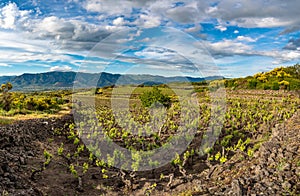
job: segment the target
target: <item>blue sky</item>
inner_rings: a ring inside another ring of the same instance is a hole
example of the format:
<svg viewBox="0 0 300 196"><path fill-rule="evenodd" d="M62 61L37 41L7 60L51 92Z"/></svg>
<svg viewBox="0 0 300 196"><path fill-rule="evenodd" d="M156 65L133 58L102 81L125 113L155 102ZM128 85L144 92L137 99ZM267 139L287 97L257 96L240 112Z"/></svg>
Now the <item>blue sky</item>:
<svg viewBox="0 0 300 196"><path fill-rule="evenodd" d="M299 13L300 1L296 0L285 1L281 0L184 0L180 1L168 0L161 1L151 0L124 0L120 1L100 0L28 0L8 1L0 2L0 75L19 75L23 73L33 73L53 71L111 72L117 73L151 74L168 76L177 75L188 75L198 77L212 75L222 75L228 77L238 77L251 75L257 72L266 71L278 66L287 66L300 62L300 22Z"/></svg>

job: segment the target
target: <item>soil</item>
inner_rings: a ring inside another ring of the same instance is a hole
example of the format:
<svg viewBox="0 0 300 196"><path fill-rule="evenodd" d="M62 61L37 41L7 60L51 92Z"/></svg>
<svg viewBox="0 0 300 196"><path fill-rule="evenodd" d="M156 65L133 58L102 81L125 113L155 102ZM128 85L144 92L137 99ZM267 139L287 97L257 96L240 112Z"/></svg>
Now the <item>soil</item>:
<svg viewBox="0 0 300 196"><path fill-rule="evenodd" d="M121 173L116 169L110 168L107 174L109 178L103 178L101 172L98 167L91 165L86 173L79 180L70 173L66 159L57 155L57 150L63 142L65 152L75 151L73 143L68 140L64 134L56 135L57 130L65 131L67 125L74 121L72 115L67 115L57 118L33 119L17 121L10 125L0 126L0 195L73 195L176 195L181 193L184 195L300 195L300 146L299 142L300 128L299 110L292 118L277 126L273 130L269 140L263 143L252 159L248 159L243 152L238 153L224 164L211 166L206 164L205 159L199 158L187 164L187 177L183 177L174 167L170 165L151 171L137 173L130 177L130 173L124 173L125 178L121 177ZM49 165L43 170L45 159L43 153L45 149L53 155ZM81 164L89 159L89 152L85 151L80 156L79 163ZM164 179L160 179L161 172L166 175ZM156 187L152 186L156 182Z"/></svg>

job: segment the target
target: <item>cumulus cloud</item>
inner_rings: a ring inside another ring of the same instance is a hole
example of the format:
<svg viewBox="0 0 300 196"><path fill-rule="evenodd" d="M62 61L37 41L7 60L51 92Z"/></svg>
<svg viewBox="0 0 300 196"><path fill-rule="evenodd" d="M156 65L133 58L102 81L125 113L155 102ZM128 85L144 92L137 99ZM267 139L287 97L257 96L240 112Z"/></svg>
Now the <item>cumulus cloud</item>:
<svg viewBox="0 0 300 196"><path fill-rule="evenodd" d="M137 20L136 20L134 24L135 24L140 27L149 28L151 28L159 26L161 23L161 18L158 16L153 16L146 14L141 14Z"/></svg>
<svg viewBox="0 0 300 196"><path fill-rule="evenodd" d="M295 30L298 29L300 22L299 18L294 16L299 15L299 10L300 2L296 0L284 1L278 0L274 0L271 2L263 0L248 1L246 0L241 1L239 0L224 0L219 2L215 5L207 9L212 11L208 13L210 17L218 18L223 21L228 21L230 25L237 25L241 27L253 28L254 27L284 27L287 29L291 29Z"/></svg>
<svg viewBox="0 0 300 196"><path fill-rule="evenodd" d="M46 17L41 20L37 19L32 21L30 28L25 31L29 33L25 34L31 39L52 40L52 44L57 46L58 48L81 52L82 51L87 51L91 49L99 42L108 36L115 31L121 30L125 28L121 26L111 26L107 25L100 26L81 21L80 20L59 18L55 16L49 16L51 17ZM120 25L120 20L118 24Z"/></svg>
<svg viewBox="0 0 300 196"><path fill-rule="evenodd" d="M226 25L235 25L248 28L262 27L284 27L285 29L282 33L287 33L298 30L300 29L300 19L296 17L299 13L300 2L297 0L281 1L283 0L275 0L271 2L263 0L248 1L244 0L229 0L217 1L211 0L207 1L201 0L183 0L179 6L175 4L179 1L171 0L160 1L156 0L144 0L140 1L136 0L125 0L117 6L115 6L115 2L102 0L85 0L83 6L87 11L110 15L123 15L127 16L131 14L135 8L141 10L141 14L146 12L149 16L157 16L176 22L185 24L186 23L194 24L205 20L216 19L221 23L218 28L222 31L226 31Z"/></svg>
<svg viewBox="0 0 300 196"><path fill-rule="evenodd" d="M213 55L218 58L220 57L238 55L249 55L252 49L252 47L243 43L232 40L231 40L226 39L221 41L212 43L207 41L205 42L204 42L206 47L212 55Z"/></svg>
<svg viewBox="0 0 300 196"><path fill-rule="evenodd" d="M73 59L63 54L70 53L85 54L109 36L119 31L137 27L144 28L158 27L162 25L180 27L186 32L191 33L196 36L206 36L202 28L202 23L209 23L222 32L225 38L221 41L214 41L213 35L203 42L214 58L219 58L238 55L243 56L262 56L274 58L274 62L284 62L299 59L300 39L290 39L282 50L278 49L273 51L256 51L253 46L259 40L253 35L247 35L237 27L256 28L271 28L278 27L282 29L281 35L300 30L300 22L299 13L300 1L296 0L283 1L279 0L270 1L262 0L247 1L243 0L224 0L220 1L208 0L183 0L179 2L174 0L125 0L120 3L114 1L98 0L68 0L68 2L76 3L84 12L84 17L72 15L65 17L64 13L50 12L46 14L42 11L23 10L14 3L6 3L0 10L0 50L5 52L0 53L0 66L3 67L11 62L42 61L40 62L72 61ZM115 36L115 40L108 43L104 42L96 52L108 58L115 54L111 54L120 44L131 41L140 35L131 35L126 36ZM153 58L143 59L148 65L155 62L154 57L162 64L166 62L170 63L183 62L178 59L166 58L173 55L164 51L163 57L159 57L160 51L145 51L139 53ZM123 60L136 63L142 63L137 58L122 56ZM226 35L232 31L230 26L237 26L233 32L237 38L232 40ZM152 37L140 37L140 42L153 42ZM72 6L65 5L63 9L69 10ZM50 69L69 68L56 66ZM39 6L46 3L38 3L34 6Z"/></svg>
<svg viewBox="0 0 300 196"><path fill-rule="evenodd" d="M116 2L114 1L96 0L88 0L83 3L83 7L87 10L91 12L108 13L106 14L113 15L130 14L134 5L135 5L134 1L130 2L132 1L125 0L120 3L116 4Z"/></svg>
<svg viewBox="0 0 300 196"><path fill-rule="evenodd" d="M121 26L125 24L125 22L123 18L124 17L119 17L113 20L113 24L117 26Z"/></svg>
<svg viewBox="0 0 300 196"><path fill-rule="evenodd" d="M253 47L248 45L244 43L239 42L236 40L226 40L226 39L221 41L213 43L209 42L204 42L205 47L206 47L213 57L217 59L221 59L225 57L230 57L239 55L240 56L257 56L270 57L274 59L273 62L275 64L286 63L292 61L299 60L300 58L300 51L290 50L292 51L286 50L278 50L264 51L254 50Z"/></svg>
<svg viewBox="0 0 300 196"><path fill-rule="evenodd" d="M188 6L181 6L173 8L168 9L166 12L166 16L175 21L181 23L195 23L199 21L201 15L199 14L199 10L195 8L195 7L191 5L186 5Z"/></svg>
<svg viewBox="0 0 300 196"><path fill-rule="evenodd" d="M0 9L0 28L7 29L16 29L16 25L23 23L25 23L28 18L28 17L31 12L30 10L19 10L18 6L14 3L10 3Z"/></svg>

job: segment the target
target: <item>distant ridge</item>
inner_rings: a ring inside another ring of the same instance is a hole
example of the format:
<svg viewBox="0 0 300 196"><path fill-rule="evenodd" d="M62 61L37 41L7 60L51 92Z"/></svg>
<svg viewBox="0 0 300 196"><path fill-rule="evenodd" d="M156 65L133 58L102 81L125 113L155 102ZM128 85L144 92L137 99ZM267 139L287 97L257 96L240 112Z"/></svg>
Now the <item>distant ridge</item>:
<svg viewBox="0 0 300 196"><path fill-rule="evenodd" d="M69 72L54 71L54 72L39 73L33 74L25 73L21 75L17 76L0 76L0 83L11 82L14 86L13 90L31 90L64 89L68 89L73 88L75 81L76 83L76 87L80 87L85 88L94 87L97 83L97 87L101 87L113 85L125 85L130 84L137 85L142 84L149 85L166 83L175 82L200 82L205 80L209 80L222 79L222 76L213 76L204 78L184 77L180 76L172 77L168 77L152 75L138 75L126 74L126 75L106 73L107 72L97 73Z"/></svg>

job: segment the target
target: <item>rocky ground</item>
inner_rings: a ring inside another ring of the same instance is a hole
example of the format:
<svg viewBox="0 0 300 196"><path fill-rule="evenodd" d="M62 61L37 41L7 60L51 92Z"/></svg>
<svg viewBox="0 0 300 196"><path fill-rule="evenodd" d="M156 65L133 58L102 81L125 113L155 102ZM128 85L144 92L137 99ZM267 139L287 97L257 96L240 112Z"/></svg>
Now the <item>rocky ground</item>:
<svg viewBox="0 0 300 196"><path fill-rule="evenodd" d="M30 179L33 167L28 162L33 159L40 157L41 151L41 145L53 136L53 132L55 128L64 127L65 123L69 122L72 120L71 116L66 116L59 119L55 118L47 119L40 119L24 120L13 123L12 125L0 126L0 195L43 195L39 188L35 186L33 181Z"/></svg>
<svg viewBox="0 0 300 196"><path fill-rule="evenodd" d="M272 134L267 141L263 143L252 159L246 158L247 156L242 152L238 153L223 165L217 165L207 169L203 168L197 175L197 171L192 172L194 177L191 181L183 183L180 179L174 179L171 186L167 187L168 181L165 182L164 187L158 186L150 192L146 190L152 183L141 177L135 186L135 190L126 193L130 195L142 195L146 194L157 195L169 195L173 194L192 195L300 195L300 145L299 141L300 131L300 112L298 111L292 118L282 124L278 125L272 130ZM64 139L54 135L55 129L63 129L67 123L72 122L72 115L65 115L64 117L58 118L25 120L16 122L11 125L0 126L0 195L111 195L124 195L124 184L116 177L109 180L103 180L92 174L93 167L87 177L83 178L84 184L81 190L78 190L78 183L61 163L59 159L53 161L46 170L34 176L31 174L40 168L43 162L43 150L46 149L53 153ZM66 145L65 149L71 148Z"/></svg>
<svg viewBox="0 0 300 196"><path fill-rule="evenodd" d="M292 118L282 124L277 125L272 131L270 139L262 144L259 150L255 153L253 158L249 160L243 160L244 156L243 153L237 153L232 159L221 166L214 167L207 171L203 172L202 177L207 179L195 183L199 183L192 195L265 195L300 195L300 138L300 112L298 111Z"/></svg>

